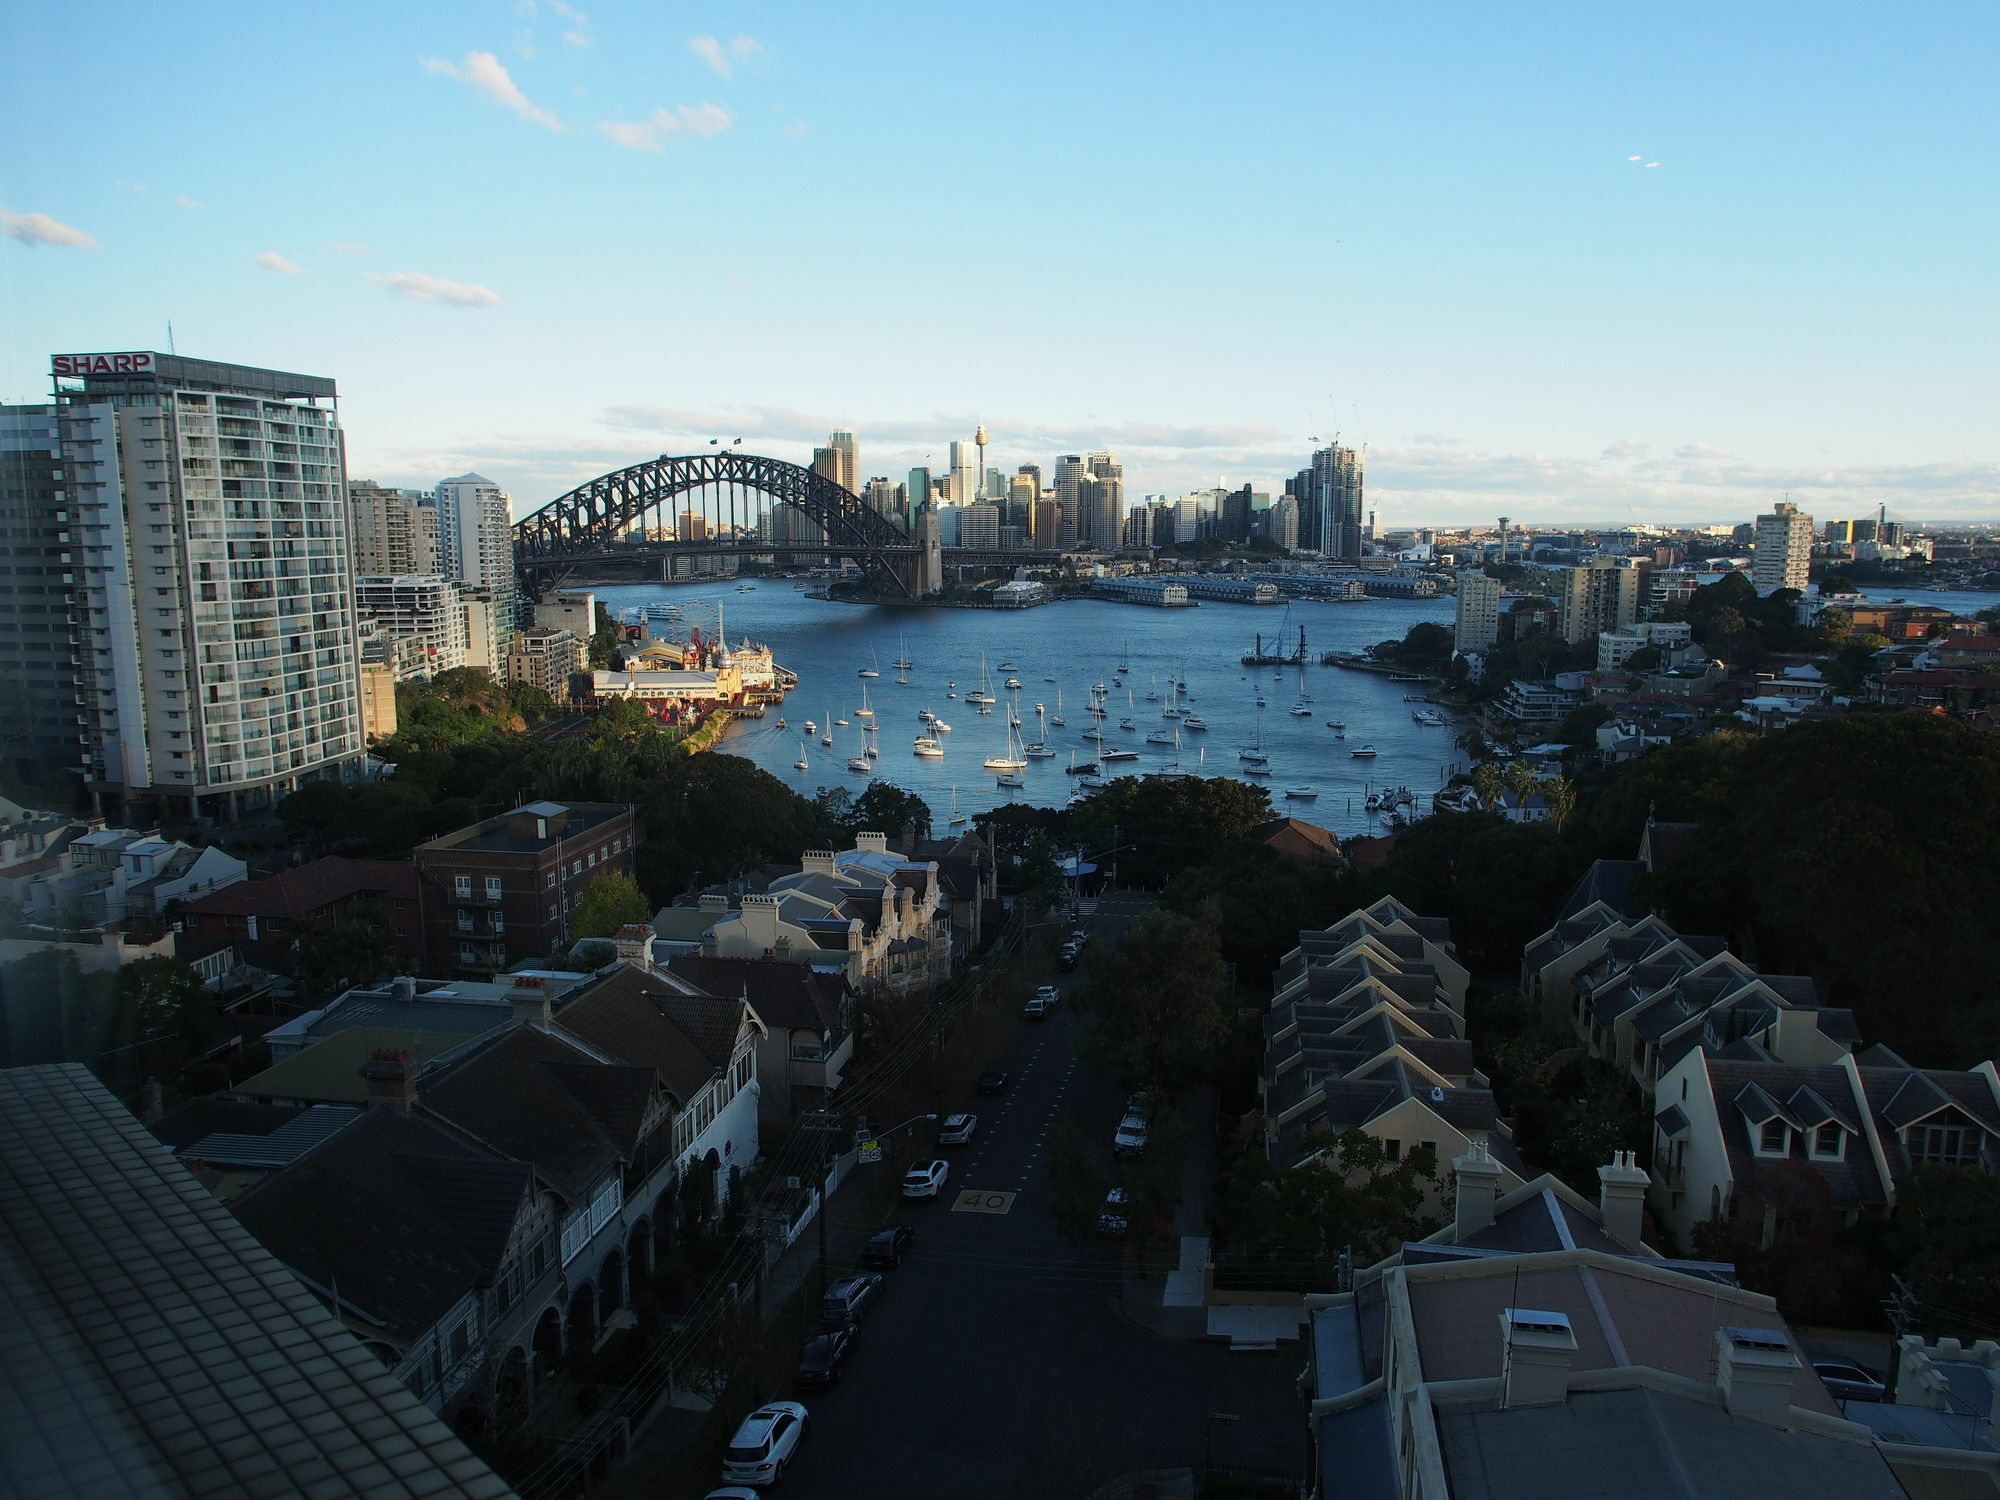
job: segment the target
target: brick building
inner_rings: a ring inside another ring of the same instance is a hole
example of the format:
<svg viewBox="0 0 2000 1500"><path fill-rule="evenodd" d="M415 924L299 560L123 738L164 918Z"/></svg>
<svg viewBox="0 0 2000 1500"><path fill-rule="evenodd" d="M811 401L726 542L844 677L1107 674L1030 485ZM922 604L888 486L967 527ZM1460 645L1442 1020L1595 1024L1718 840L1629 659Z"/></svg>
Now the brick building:
<svg viewBox="0 0 2000 1500"><path fill-rule="evenodd" d="M424 940L418 911L416 872L411 864L328 856L266 879L241 882L187 904L180 913L181 931L176 951L190 960L232 946L243 961L282 975L293 971L297 940L307 931L326 930L353 914L379 911L388 943L401 972L415 971L423 964Z"/></svg>
<svg viewBox="0 0 2000 1500"><path fill-rule="evenodd" d="M570 945L570 918L591 882L606 872L633 873L638 833L633 811L624 804L535 802L426 842L414 851L421 915L433 972L470 976L497 972L524 958L542 957Z"/></svg>

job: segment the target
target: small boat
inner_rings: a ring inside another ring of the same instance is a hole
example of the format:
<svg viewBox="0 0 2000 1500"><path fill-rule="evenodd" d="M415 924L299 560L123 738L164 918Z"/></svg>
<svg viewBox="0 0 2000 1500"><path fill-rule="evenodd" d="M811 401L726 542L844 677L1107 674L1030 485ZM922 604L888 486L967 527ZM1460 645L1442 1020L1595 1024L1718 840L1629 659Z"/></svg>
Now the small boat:
<svg viewBox="0 0 2000 1500"><path fill-rule="evenodd" d="M894 681L899 685L909 685L910 680L907 676L899 675Z"/></svg>
<svg viewBox="0 0 2000 1500"><path fill-rule="evenodd" d="M1094 761L1079 763L1074 760L1074 752L1072 752L1072 759L1070 764L1066 769L1066 774L1077 776L1092 776L1098 771L1098 764Z"/></svg>
<svg viewBox="0 0 2000 1500"><path fill-rule="evenodd" d="M820 743L824 746L829 747L833 745L833 737L830 733L820 736Z"/></svg>
<svg viewBox="0 0 2000 1500"><path fill-rule="evenodd" d="M956 699L958 696L955 691L948 691L946 695L947 699Z"/></svg>
<svg viewBox="0 0 2000 1500"><path fill-rule="evenodd" d="M810 720L803 721L803 727L807 735L810 736L817 734L817 727L814 721Z"/></svg>
<svg viewBox="0 0 2000 1500"><path fill-rule="evenodd" d="M1174 735L1163 730L1156 730L1146 735L1145 740L1147 744L1171 745L1177 743Z"/></svg>
<svg viewBox="0 0 2000 1500"><path fill-rule="evenodd" d="M1260 695L1255 698L1255 706L1261 709L1266 706L1266 701L1264 697Z"/></svg>
<svg viewBox="0 0 2000 1500"><path fill-rule="evenodd" d="M870 743L865 747L864 754L866 758L871 760L879 758L880 751L874 744Z"/></svg>
<svg viewBox="0 0 2000 1500"><path fill-rule="evenodd" d="M1008 690L1018 691L1022 690L1022 684L1016 677L1009 676L1003 684L1004 688Z"/></svg>
<svg viewBox="0 0 2000 1500"><path fill-rule="evenodd" d="M1350 754L1352 758L1374 758L1377 754L1376 748L1372 745L1364 745L1351 750Z"/></svg>
<svg viewBox="0 0 2000 1500"><path fill-rule="evenodd" d="M802 771L811 769L808 757L809 747L802 742L800 757L793 763L795 768Z"/></svg>
<svg viewBox="0 0 2000 1500"><path fill-rule="evenodd" d="M933 721L935 716L932 711L927 708L920 709L916 717L922 722L929 723Z"/></svg>
<svg viewBox="0 0 2000 1500"><path fill-rule="evenodd" d="M880 678L879 663L871 646L871 660L869 665L858 670L857 675L861 678Z"/></svg>
<svg viewBox="0 0 2000 1500"><path fill-rule="evenodd" d="M967 822L966 814L959 807L956 790L954 786L951 790L952 799L950 813L947 820L948 826L955 826Z"/></svg>
<svg viewBox="0 0 2000 1500"><path fill-rule="evenodd" d="M849 727L850 721L845 718L838 718L833 721L834 727Z"/></svg>
<svg viewBox="0 0 2000 1500"><path fill-rule="evenodd" d="M857 676L861 678L877 678L881 675L879 669L869 668L858 669Z"/></svg>
<svg viewBox="0 0 2000 1500"><path fill-rule="evenodd" d="M1242 767L1242 774L1253 777L1268 777L1273 773L1267 764L1254 764Z"/></svg>
<svg viewBox="0 0 2000 1500"><path fill-rule="evenodd" d="M740 593L745 593L755 591L755 585L746 583L738 585L736 591Z"/></svg>
<svg viewBox="0 0 2000 1500"><path fill-rule="evenodd" d="M899 655L891 664L893 668L906 672L914 668L914 662L908 658L907 645L907 636L899 638Z"/></svg>
<svg viewBox="0 0 2000 1500"><path fill-rule="evenodd" d="M1246 762L1261 762L1267 759L1260 746L1256 747L1246 747L1239 750L1239 759Z"/></svg>
<svg viewBox="0 0 2000 1500"><path fill-rule="evenodd" d="M1087 774L1080 777L1078 785L1089 790L1102 790L1109 784L1102 776L1091 774Z"/></svg>
<svg viewBox="0 0 2000 1500"><path fill-rule="evenodd" d="M1292 716L1299 717L1310 717L1312 712L1311 707L1304 703L1294 705L1289 711Z"/></svg>
<svg viewBox="0 0 2000 1500"><path fill-rule="evenodd" d="M1026 745L1023 754L1030 759L1040 759L1053 758L1058 754L1054 749L1041 742Z"/></svg>
<svg viewBox="0 0 2000 1500"><path fill-rule="evenodd" d="M1283 794L1286 799L1295 800L1312 800L1316 798L1317 794L1315 789L1309 786L1287 787Z"/></svg>
<svg viewBox="0 0 2000 1500"><path fill-rule="evenodd" d="M916 756L926 758L942 758L944 751L936 739L925 736L916 738L913 745L913 752Z"/></svg>
<svg viewBox="0 0 2000 1500"><path fill-rule="evenodd" d="M868 700L866 686L861 689L861 706L854 713L854 718L867 720L875 718L875 713Z"/></svg>
<svg viewBox="0 0 2000 1500"><path fill-rule="evenodd" d="M996 785L1012 789L1025 788L1027 782L1016 772L1006 772L996 777Z"/></svg>
<svg viewBox="0 0 2000 1500"><path fill-rule="evenodd" d="M1081 737L1087 740L1096 741L1101 741L1103 737L1102 733L1099 729L1092 727L1081 732Z"/></svg>
<svg viewBox="0 0 2000 1500"><path fill-rule="evenodd" d="M1182 722L1184 728L1189 730L1206 731L1209 727L1205 720L1198 715L1189 714Z"/></svg>
<svg viewBox="0 0 2000 1500"><path fill-rule="evenodd" d="M780 718L776 722L776 728L782 730L788 727L786 719Z"/></svg>
<svg viewBox="0 0 2000 1500"><path fill-rule="evenodd" d="M940 719L934 718L930 722L930 726L934 733L952 733L952 726Z"/></svg>
<svg viewBox="0 0 2000 1500"><path fill-rule="evenodd" d="M1009 661L1004 661L998 664L997 670L1004 672L1014 672L1019 670L1017 666Z"/></svg>
<svg viewBox="0 0 2000 1500"><path fill-rule="evenodd" d="M1007 734L1007 747L1002 753L987 757L982 764L989 771L1016 772L1026 769L1026 758L1020 752L1018 738L1010 725Z"/></svg>
<svg viewBox="0 0 2000 1500"><path fill-rule="evenodd" d="M1344 721L1325 721L1327 727L1339 731L1344 731Z"/></svg>
<svg viewBox="0 0 2000 1500"><path fill-rule="evenodd" d="M847 762L847 766L850 771L866 774L870 774L871 768L867 760L862 757L853 757Z"/></svg>
<svg viewBox="0 0 2000 1500"><path fill-rule="evenodd" d="M1119 762L1139 759L1139 752L1135 750L1123 749L1104 751L1100 758L1103 762Z"/></svg>
<svg viewBox="0 0 2000 1500"><path fill-rule="evenodd" d="M1134 722L1130 717L1120 719L1118 726L1121 730L1133 730L1135 726Z"/></svg>

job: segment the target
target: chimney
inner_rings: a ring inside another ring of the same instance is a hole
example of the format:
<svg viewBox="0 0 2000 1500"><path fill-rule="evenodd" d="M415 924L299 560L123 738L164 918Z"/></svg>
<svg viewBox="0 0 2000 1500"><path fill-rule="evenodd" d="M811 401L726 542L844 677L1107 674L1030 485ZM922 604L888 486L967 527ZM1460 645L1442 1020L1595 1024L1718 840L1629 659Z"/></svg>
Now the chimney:
<svg viewBox="0 0 2000 1500"><path fill-rule="evenodd" d="M1783 1330L1724 1326L1714 1332L1719 1351L1717 1381L1731 1415L1786 1427L1800 1362Z"/></svg>
<svg viewBox="0 0 2000 1500"><path fill-rule="evenodd" d="M1636 1154L1632 1151L1615 1151L1612 1162L1597 1169L1600 1185L1599 1206L1603 1230L1622 1247L1635 1252L1642 1247L1644 1199L1652 1181L1645 1171L1636 1167Z"/></svg>
<svg viewBox="0 0 2000 1500"><path fill-rule="evenodd" d="M142 1123L150 1125L160 1119L164 1113L163 1090L157 1078L149 1076L140 1085L138 1096L139 1105L138 1116Z"/></svg>
<svg viewBox="0 0 2000 1500"><path fill-rule="evenodd" d="M650 924L632 923L620 927L613 940L618 961L646 970L653 969L651 951L655 934Z"/></svg>
<svg viewBox="0 0 2000 1500"><path fill-rule="evenodd" d="M547 1025L551 1018L550 1004L546 989L546 982L542 977L527 975L515 975L513 988L509 995L513 1019L518 1022Z"/></svg>
<svg viewBox="0 0 2000 1500"><path fill-rule="evenodd" d="M902 825L899 842L901 849L906 855L914 853L917 841L915 823L907 822Z"/></svg>
<svg viewBox="0 0 2000 1500"><path fill-rule="evenodd" d="M418 1067L407 1050L375 1049L361 1071L367 1083L367 1103L370 1108L381 1106L408 1113L416 1100Z"/></svg>
<svg viewBox="0 0 2000 1500"><path fill-rule="evenodd" d="M740 902L740 918L750 957L770 957L778 945L778 916L779 898L768 895L745 895Z"/></svg>
<svg viewBox="0 0 2000 1500"><path fill-rule="evenodd" d="M1495 1214L1495 1202L1502 1173L1501 1165L1491 1158L1485 1140L1475 1140L1470 1143L1467 1153L1451 1161L1457 1183L1452 1242L1461 1243L1492 1224Z"/></svg>
<svg viewBox="0 0 2000 1500"><path fill-rule="evenodd" d="M412 976L396 976L391 983L391 996L395 1001L405 1003L413 1002L417 997L417 979Z"/></svg>
<svg viewBox="0 0 2000 1500"><path fill-rule="evenodd" d="M1501 1377L1501 1409L1562 1403L1566 1399L1569 1373L1578 1346L1567 1315L1559 1312L1505 1307L1499 1315L1503 1346Z"/></svg>
<svg viewBox="0 0 2000 1500"><path fill-rule="evenodd" d="M880 832L862 832L855 835L855 847L856 851L887 853L887 834Z"/></svg>
<svg viewBox="0 0 2000 1500"><path fill-rule="evenodd" d="M837 876L839 872L835 854L830 851L807 851L801 854L801 869L803 874Z"/></svg>
<svg viewBox="0 0 2000 1500"><path fill-rule="evenodd" d="M726 914L729 908L727 895L719 893L704 893L698 899L698 910L705 915L720 916Z"/></svg>

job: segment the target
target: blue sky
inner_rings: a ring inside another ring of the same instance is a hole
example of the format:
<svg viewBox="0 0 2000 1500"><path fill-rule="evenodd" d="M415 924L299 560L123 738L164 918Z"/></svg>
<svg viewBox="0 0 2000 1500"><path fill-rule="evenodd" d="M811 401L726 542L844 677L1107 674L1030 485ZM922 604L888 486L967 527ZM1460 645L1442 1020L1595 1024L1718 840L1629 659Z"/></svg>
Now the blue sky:
<svg viewBox="0 0 2000 1500"><path fill-rule="evenodd" d="M723 438L798 459L834 425L858 430L865 473L901 473L984 419L1003 467L1093 445L1119 451L1132 495L1228 480L1277 489L1318 437L1365 442L1383 520L1741 520L1786 490L1819 516L2000 517L1995 69L2000 13L1989 4L1067 6L454 3L167 7L9 7L0 42L0 400L41 396L50 352L161 348L171 318L181 352L335 376L354 475L414 486L475 466L510 486L522 511L607 468Z"/></svg>

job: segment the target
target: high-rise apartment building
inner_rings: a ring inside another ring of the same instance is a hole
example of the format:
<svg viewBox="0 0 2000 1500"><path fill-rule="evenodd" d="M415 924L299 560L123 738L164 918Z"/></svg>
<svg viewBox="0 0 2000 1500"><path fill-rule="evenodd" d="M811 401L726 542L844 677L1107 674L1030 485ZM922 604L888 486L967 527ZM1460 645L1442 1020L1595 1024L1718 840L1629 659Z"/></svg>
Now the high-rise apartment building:
<svg viewBox="0 0 2000 1500"><path fill-rule="evenodd" d="M1337 558L1354 558L1361 555L1364 502L1363 461L1360 451L1334 444L1313 453L1310 469L1301 471L1289 488L1301 505L1300 546Z"/></svg>
<svg viewBox="0 0 2000 1500"><path fill-rule="evenodd" d="M370 480L352 480L348 485L353 569L356 574L423 575L440 572L438 512L425 496L417 492L383 487Z"/></svg>
<svg viewBox="0 0 2000 1500"><path fill-rule="evenodd" d="M1759 595L1787 588L1803 591L1808 585L1813 533L1813 519L1787 500L1774 505L1772 513L1759 516L1756 520L1752 580Z"/></svg>
<svg viewBox="0 0 2000 1500"><path fill-rule="evenodd" d="M1082 506L1079 519L1080 531L1087 526L1087 539L1102 550L1115 552L1121 544L1125 510L1122 467L1111 453L1097 450L1086 456L1086 467L1092 483L1087 498L1080 487L1079 499Z"/></svg>
<svg viewBox="0 0 2000 1500"><path fill-rule="evenodd" d="M514 551L510 497L497 484L475 472L442 481L435 489L435 502L439 514L441 573L485 590L492 596L492 635L483 648L483 658L490 663L504 662L507 642L516 628L518 611L514 566Z"/></svg>
<svg viewBox="0 0 2000 1500"><path fill-rule="evenodd" d="M1299 508L1295 496L1285 495L1274 500L1268 513L1268 536L1281 548L1288 553L1299 549Z"/></svg>
<svg viewBox="0 0 2000 1500"><path fill-rule="evenodd" d="M904 486L884 476L870 478L867 484L864 498L872 510L906 528L909 526L909 509Z"/></svg>
<svg viewBox="0 0 2000 1500"><path fill-rule="evenodd" d="M979 501L961 510L958 544L963 547L997 549L999 545L1000 508L988 501Z"/></svg>
<svg viewBox="0 0 2000 1500"><path fill-rule="evenodd" d="M1053 551L1061 545L1060 538L1062 522L1060 506L1052 499L1044 498L1036 501L1033 508L1034 521L1031 539L1033 547L1040 550Z"/></svg>
<svg viewBox="0 0 2000 1500"><path fill-rule="evenodd" d="M483 591L438 575L369 575L354 579L357 612L392 637L414 640L416 649L403 648L396 658L405 678L427 679L445 671L471 665L490 665L482 634L490 629L489 606Z"/></svg>
<svg viewBox="0 0 2000 1500"><path fill-rule="evenodd" d="M675 530L677 540L684 542L701 542L708 539L709 525L707 517L699 511L687 510L676 513Z"/></svg>
<svg viewBox="0 0 2000 1500"><path fill-rule="evenodd" d="M1586 565L1561 570L1565 582L1559 603L1559 632L1571 644L1590 643L1600 632L1625 630L1636 621L1645 598L1648 569L1621 558L1596 557Z"/></svg>
<svg viewBox="0 0 2000 1500"><path fill-rule="evenodd" d="M1140 505L1132 508L1125 519L1123 537L1124 547L1128 550L1143 551L1153 546L1152 530L1153 511L1150 506Z"/></svg>
<svg viewBox="0 0 2000 1500"><path fill-rule="evenodd" d="M1500 601L1505 588L1503 582L1478 570L1458 573L1454 638L1454 648L1458 654L1480 653L1492 647L1498 640Z"/></svg>
<svg viewBox="0 0 2000 1500"><path fill-rule="evenodd" d="M78 655L81 634L75 613L77 534L64 493L54 405L0 405L0 577L6 581L0 588L0 765L23 782L36 786L67 780L73 796L83 757Z"/></svg>
<svg viewBox="0 0 2000 1500"><path fill-rule="evenodd" d="M74 530L87 786L122 817L232 817L276 802L306 781L356 773L363 748L344 460L334 380L151 352L56 356L53 366L65 489Z"/></svg>

